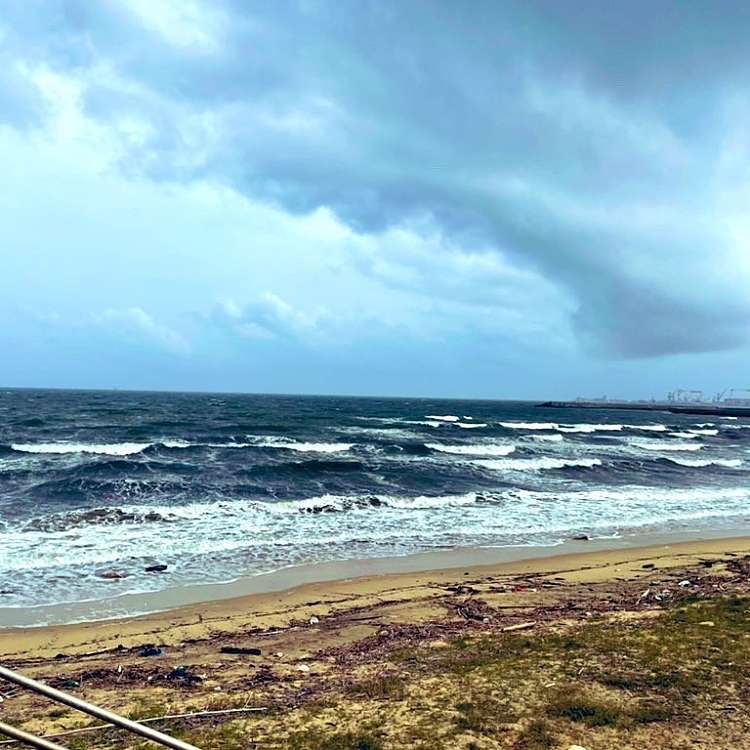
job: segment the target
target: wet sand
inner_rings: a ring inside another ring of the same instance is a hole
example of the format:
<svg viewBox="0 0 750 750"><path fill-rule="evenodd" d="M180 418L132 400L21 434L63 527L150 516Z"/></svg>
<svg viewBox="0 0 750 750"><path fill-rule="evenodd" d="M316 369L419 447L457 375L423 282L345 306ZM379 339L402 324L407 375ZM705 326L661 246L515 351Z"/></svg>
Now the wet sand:
<svg viewBox="0 0 750 750"><path fill-rule="evenodd" d="M176 589L145 597L139 594L143 607L163 610L145 615L40 627L9 627L15 610L0 610L0 621L7 626L0 630L0 655L7 657L19 656L46 659L62 651L73 654L120 645L129 648L146 638L170 645L189 639L207 638L218 631L229 634L249 629L257 631L287 627L290 621L327 616L351 608L369 607L387 600L410 617L422 619L436 590L470 580L531 575L558 576L573 584L643 576L640 561L652 561L660 569L696 563L703 556L750 553L750 536L675 541L664 534L623 539L573 542L557 547L448 550L412 556L290 568L268 576L257 576L227 584ZM86 605L58 610L57 615L73 617L86 613ZM15 611L17 620L29 615L28 609ZM193 603L176 606L186 600Z"/></svg>

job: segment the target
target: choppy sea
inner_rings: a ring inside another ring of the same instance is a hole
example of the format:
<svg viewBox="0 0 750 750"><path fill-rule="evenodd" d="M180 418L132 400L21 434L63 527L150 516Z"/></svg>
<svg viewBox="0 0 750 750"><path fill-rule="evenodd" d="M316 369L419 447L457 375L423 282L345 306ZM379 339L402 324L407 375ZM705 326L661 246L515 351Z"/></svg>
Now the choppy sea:
<svg viewBox="0 0 750 750"><path fill-rule="evenodd" d="M174 585L227 581L303 563L401 555L443 547L549 545L583 532L594 538L657 531L730 529L750 515L750 420L586 409L543 409L527 402L157 393L0 390L0 607L28 607L112 597L114 585L118 593L151 592ZM144 570L153 563L169 566L158 576Z"/></svg>

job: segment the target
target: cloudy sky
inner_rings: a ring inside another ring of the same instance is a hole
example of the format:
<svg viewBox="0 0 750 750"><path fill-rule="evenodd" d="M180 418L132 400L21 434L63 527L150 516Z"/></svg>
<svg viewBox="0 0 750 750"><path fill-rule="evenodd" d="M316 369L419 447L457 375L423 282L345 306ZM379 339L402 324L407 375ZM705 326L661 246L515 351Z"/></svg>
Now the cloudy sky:
<svg viewBox="0 0 750 750"><path fill-rule="evenodd" d="M397 0L0 0L0 385L143 388L487 397L659 396L676 386L715 389L750 384L750 8L747 2L550 0Z"/></svg>

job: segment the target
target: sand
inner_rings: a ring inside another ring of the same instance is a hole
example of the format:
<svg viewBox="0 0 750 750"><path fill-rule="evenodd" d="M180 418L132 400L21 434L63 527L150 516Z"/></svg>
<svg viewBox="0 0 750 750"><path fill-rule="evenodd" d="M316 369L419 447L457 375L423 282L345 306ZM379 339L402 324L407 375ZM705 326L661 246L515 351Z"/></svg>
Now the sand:
<svg viewBox="0 0 750 750"><path fill-rule="evenodd" d="M568 547L564 554L486 563L487 553L437 556L450 562L471 561L475 564L314 581L279 590L191 604L155 614L95 622L0 630L0 663L136 718L185 712L256 707L270 711L241 720L232 715L225 723L166 725L172 732L185 732L200 748L252 748L245 737L266 738L257 747L511 747L529 728L529 722L554 683L536 669L514 678L512 698L499 698L491 672L456 670L454 661L464 653L454 645L520 634L535 638L567 628L653 621L681 602L750 595L750 536L599 549L584 541ZM89 719L69 711L57 711L44 699L1 687L3 717L31 732L52 734L88 725ZM712 723L702 736L716 747L746 747L737 738L750 727L750 714L733 713L733 723L724 721L721 704L712 705ZM698 731L681 720L659 725L663 743L649 722L637 730L653 748L684 746L674 740ZM347 735L380 726L385 712L390 717L381 739L370 745L351 744ZM136 743L100 733L81 747L137 747ZM483 711L494 716L507 703L519 718L505 720L504 729L489 728ZM623 747L625 724L599 737L596 747ZM551 720L558 737L576 739L577 726L564 719ZM544 662L551 672L563 670L566 657L556 652ZM610 658L593 647L584 665L598 663L600 671ZM472 691L471 720L461 718L463 692ZM260 649L256 655L227 654L227 647ZM730 643L716 627L716 645L720 649ZM326 744L333 729L343 738L342 744ZM296 735L323 739L290 745ZM451 654L441 667L430 654ZM144 655L144 645L160 650L159 656ZM638 696L621 704L633 713ZM431 743L433 728L445 741ZM412 669L408 654L421 655ZM506 703L479 704L486 697ZM394 693L392 671L400 670Z"/></svg>
<svg viewBox="0 0 750 750"><path fill-rule="evenodd" d="M6 660L34 658L48 659L62 652L71 655L112 648L120 644L127 648L146 641L155 641L167 645L254 630L284 629L292 621L327 617L334 613L340 616L348 610L388 606L389 616L406 621L418 621L434 615L434 598L451 585L462 585L468 579L487 579L505 576L542 575L559 577L570 583L581 584L621 578L631 580L646 576L650 572L639 567L647 560L662 568L694 564L702 557L750 552L750 536L709 540L685 541L644 546L589 549L587 541L572 545L576 551L554 554L560 548L540 548L543 556L489 564L461 565L449 568L352 577L306 583L286 589L197 603L143 616L45 627L0 629L0 655ZM476 561L494 553L490 549L458 552L459 562ZM368 561L364 563L379 569L387 565L408 566L410 560L395 558L390 561ZM332 568L339 573L347 569L345 564L337 564ZM455 563L457 556L448 554L441 558ZM535 551L525 548L514 552L518 555ZM362 564L353 563L354 569L360 572Z"/></svg>

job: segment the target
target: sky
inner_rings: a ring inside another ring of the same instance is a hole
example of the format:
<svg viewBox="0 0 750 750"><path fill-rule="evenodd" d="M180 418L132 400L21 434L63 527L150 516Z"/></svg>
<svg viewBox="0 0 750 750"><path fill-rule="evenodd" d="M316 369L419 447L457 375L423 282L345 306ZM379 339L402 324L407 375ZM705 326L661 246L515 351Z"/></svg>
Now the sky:
<svg viewBox="0 0 750 750"><path fill-rule="evenodd" d="M724 1L440 0L0 0L0 385L501 398L660 397L677 387L717 391L750 383L750 4Z"/></svg>

